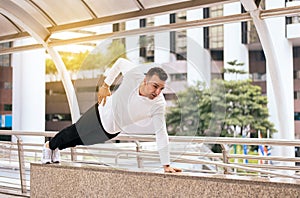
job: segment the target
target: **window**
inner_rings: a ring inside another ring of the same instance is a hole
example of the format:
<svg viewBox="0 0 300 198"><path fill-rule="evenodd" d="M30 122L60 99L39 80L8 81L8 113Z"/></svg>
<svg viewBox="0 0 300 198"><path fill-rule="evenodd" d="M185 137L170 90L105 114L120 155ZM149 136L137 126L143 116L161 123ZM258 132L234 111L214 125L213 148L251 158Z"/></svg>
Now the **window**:
<svg viewBox="0 0 300 198"><path fill-rule="evenodd" d="M71 114L47 114L46 117L46 121L70 121L71 119Z"/></svg>
<svg viewBox="0 0 300 198"><path fill-rule="evenodd" d="M294 99L296 100L300 100L300 91L294 91Z"/></svg>
<svg viewBox="0 0 300 198"><path fill-rule="evenodd" d="M143 57L145 62L153 62L154 60L154 36L152 35L141 35L139 39L140 49L140 57ZM140 19L140 26L141 28L145 27L149 27L154 26L154 18L152 17L150 17L146 19Z"/></svg>
<svg viewBox="0 0 300 198"><path fill-rule="evenodd" d="M140 19L140 26L141 28L146 27L146 19Z"/></svg>
<svg viewBox="0 0 300 198"><path fill-rule="evenodd" d="M263 51L261 50L257 51L249 51L249 55L251 60L254 61L265 61L265 56Z"/></svg>
<svg viewBox="0 0 300 198"><path fill-rule="evenodd" d="M266 74L264 73L252 73L251 76L252 76L252 80L255 81L266 81Z"/></svg>
<svg viewBox="0 0 300 198"><path fill-rule="evenodd" d="M179 30L177 31L171 31L170 34L170 52L175 54L177 60L185 60L186 58L186 49L187 41L186 30ZM174 14L170 14L170 23L178 23L186 21L186 13L184 10L183 12L179 12Z"/></svg>
<svg viewBox="0 0 300 198"><path fill-rule="evenodd" d="M215 25L217 26L208 27L204 27L204 48L208 49L210 48L211 49L222 48L224 44L223 39L223 25ZM211 18L216 17L223 16L223 5L217 5L219 6L215 6L208 8L204 8L203 13L203 18Z"/></svg>
<svg viewBox="0 0 300 198"><path fill-rule="evenodd" d="M178 99L176 94L164 94L165 100L177 100Z"/></svg>
<svg viewBox="0 0 300 198"><path fill-rule="evenodd" d="M112 29L113 27L113 32L121 31L125 30L125 22L119 22L121 23L117 23L113 24Z"/></svg>
<svg viewBox="0 0 300 198"><path fill-rule="evenodd" d="M4 104L4 111L12 111L12 104Z"/></svg>
<svg viewBox="0 0 300 198"><path fill-rule="evenodd" d="M11 55L9 54L5 54L7 55L0 55L0 66L8 67L11 66ZM11 42L6 42L8 43L0 43L0 49L10 48L11 46Z"/></svg>
<svg viewBox="0 0 300 198"><path fill-rule="evenodd" d="M218 26L213 26L209 28L209 46L211 49L222 48L224 44L223 35L224 31L223 30L223 25L216 25Z"/></svg>
<svg viewBox="0 0 300 198"><path fill-rule="evenodd" d="M211 58L216 61L223 61L224 57L223 59L223 51L219 50L211 50Z"/></svg>
<svg viewBox="0 0 300 198"><path fill-rule="evenodd" d="M4 82L4 87L3 85L4 89L12 89L12 82Z"/></svg>
<svg viewBox="0 0 300 198"><path fill-rule="evenodd" d="M180 23L181 19L182 21L186 21L187 16L186 15L186 11L181 11L183 12L179 12L177 15L177 19Z"/></svg>
<svg viewBox="0 0 300 198"><path fill-rule="evenodd" d="M174 13L172 14L170 14L170 24L175 23L176 23L176 14Z"/></svg>
<svg viewBox="0 0 300 198"><path fill-rule="evenodd" d="M223 16L223 5L217 5L219 6L214 6L210 8L210 15L209 16L213 18L214 17Z"/></svg>
<svg viewBox="0 0 300 198"><path fill-rule="evenodd" d="M248 27L248 22L241 22L241 33L242 37L241 35L242 40L242 44L248 44L248 31L247 33Z"/></svg>
<svg viewBox="0 0 300 198"><path fill-rule="evenodd" d="M119 31L119 23L115 23L114 25L113 23L113 32L115 32Z"/></svg>
<svg viewBox="0 0 300 198"><path fill-rule="evenodd" d="M185 73L180 73L178 74L170 74L171 81L186 81L187 79L187 74Z"/></svg>
<svg viewBox="0 0 300 198"><path fill-rule="evenodd" d="M300 47L293 47L293 56L294 58L299 57L300 57Z"/></svg>
<svg viewBox="0 0 300 198"><path fill-rule="evenodd" d="M171 52L176 53L176 32L175 31L171 31L170 34L170 50Z"/></svg>
<svg viewBox="0 0 300 198"><path fill-rule="evenodd" d="M298 70L299 71L294 71L294 79L300 79L300 71Z"/></svg>
<svg viewBox="0 0 300 198"><path fill-rule="evenodd" d="M205 35L205 39L208 39L207 43L209 48L211 49L222 48L223 46L223 25L215 25L217 26L212 26L205 30L204 35ZM214 6L209 8L209 10L204 10L204 18L207 18L212 17L210 18L216 17L223 16L223 5L218 5L220 6Z"/></svg>
<svg viewBox="0 0 300 198"><path fill-rule="evenodd" d="M300 112L294 112L294 120L300 120Z"/></svg>

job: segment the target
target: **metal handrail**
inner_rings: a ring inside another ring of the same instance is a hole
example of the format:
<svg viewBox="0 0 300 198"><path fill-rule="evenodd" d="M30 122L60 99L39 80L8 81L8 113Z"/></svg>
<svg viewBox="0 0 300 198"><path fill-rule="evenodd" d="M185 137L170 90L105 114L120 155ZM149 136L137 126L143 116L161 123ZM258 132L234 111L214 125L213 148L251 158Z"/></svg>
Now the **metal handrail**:
<svg viewBox="0 0 300 198"><path fill-rule="evenodd" d="M295 171L300 171L300 167L294 166L289 166L265 164L255 165L257 164L238 164L229 162L232 159L247 159L271 161L292 162L290 163L300 162L300 157L270 156L245 155L237 154L230 154L227 145L260 145L283 146L300 146L300 140L267 139L249 138L208 137L174 136L170 136L169 139L171 143L188 143L191 145L216 144L220 144L224 153L183 152L179 151L170 151L172 162L178 163L193 164L212 165L223 170L223 174L238 174L232 170L239 170L249 172L254 172L260 174L265 174L269 177L286 177L294 179L300 179L300 175L294 174ZM90 150L94 152L100 151L99 147L88 146L90 147L80 146L69 151L64 151L61 153L71 156L70 161L85 163L89 163L89 161L80 161L77 157L81 158L91 156L105 158L114 158L117 167L119 163L118 159L125 155L130 157L136 160L138 168L144 168L144 161L152 161L159 162L158 152L151 150L144 150L142 147L142 142L155 142L156 139L154 135L133 135L121 134L112 140L126 141L135 143L135 148L130 149L110 148L102 148L100 153L92 154L86 152L85 150ZM25 152L40 153L41 149L34 149L37 147L42 147L43 143L22 143L22 136L31 136L54 137L57 132L37 131L20 131L0 130L0 135L12 135L17 137L17 143L11 142L1 142L1 144L7 146L0 147L1 150L9 150L10 159L12 156L18 156L18 160L16 161L9 159L12 164L18 162L18 166L22 193L26 193L30 186L26 185L26 170L25 163L31 162L25 159ZM211 161L198 158L201 157L205 157L208 159L219 159L222 161ZM279 171L289 171L293 174L286 174ZM220 171L211 171L217 173ZM114 151L114 155L110 153ZM104 152L111 152L109 153L102 153ZM10 152L16 152L14 154Z"/></svg>
<svg viewBox="0 0 300 198"><path fill-rule="evenodd" d="M272 139L250 138L241 138L219 137L213 137L185 136L169 136L169 140L172 142L183 142L196 143L217 144L227 144L231 145L235 144L246 145L264 145L283 146L299 146L300 148L300 140L296 140L276 139ZM119 135L115 138L113 140L134 141L134 140L145 141L155 141L155 136L153 135L121 135L123 134Z"/></svg>
<svg viewBox="0 0 300 198"><path fill-rule="evenodd" d="M261 145L261 144L265 145L288 146L300 146L300 140L277 139L273 139L269 138L270 139L260 138L241 138L219 137L210 137L188 136L169 136L169 140L172 142L186 142L195 143L226 144L233 145L231 144L257 145ZM18 131L0 130L0 135L4 135L27 136L35 136L54 137L57 132L42 132L36 131L38 132L26 131ZM136 135L134 134L132 135L121 134L111 140L133 141L131 142L137 141L144 141L151 142L155 141L155 135Z"/></svg>
<svg viewBox="0 0 300 198"><path fill-rule="evenodd" d="M285 146L300 146L300 140L275 139L253 138L242 138L220 137L209 137L189 136L169 136L170 142L183 142L196 143L219 144L226 144L233 145L231 144L250 145L264 145ZM44 132L36 131L38 132L26 131L16 131L4 130L0 130L0 135L4 135L27 136L35 136L54 137L57 132ZM111 140L131 141L134 142L135 140L142 141L147 141L151 142L156 140L154 135L137 135L133 134L133 135L120 134L115 138Z"/></svg>

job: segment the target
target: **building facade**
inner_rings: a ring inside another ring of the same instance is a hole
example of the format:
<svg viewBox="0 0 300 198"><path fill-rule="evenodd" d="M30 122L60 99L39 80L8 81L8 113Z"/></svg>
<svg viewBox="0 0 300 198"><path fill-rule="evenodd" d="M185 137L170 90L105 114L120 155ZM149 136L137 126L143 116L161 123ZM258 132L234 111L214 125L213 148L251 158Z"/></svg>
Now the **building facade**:
<svg viewBox="0 0 300 198"><path fill-rule="evenodd" d="M0 128L5 129L11 129L12 123L12 74L11 59L11 55L3 55L1 56L0 57ZM0 48L9 48L11 45L11 43L0 43Z"/></svg>

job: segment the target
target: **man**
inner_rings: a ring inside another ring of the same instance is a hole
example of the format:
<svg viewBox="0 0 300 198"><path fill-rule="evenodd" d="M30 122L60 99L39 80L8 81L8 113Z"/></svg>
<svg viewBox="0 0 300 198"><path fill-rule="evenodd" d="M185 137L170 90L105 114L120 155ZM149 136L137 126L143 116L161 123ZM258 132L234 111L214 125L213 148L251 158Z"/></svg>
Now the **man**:
<svg viewBox="0 0 300 198"><path fill-rule="evenodd" d="M143 134L155 133L157 146L161 162L165 172L181 172L181 170L176 168L170 167L169 144L164 114L166 102L161 92L165 87L165 83L168 77L165 71L157 66L149 69L145 75L145 67L135 67L135 65L126 59L121 58L117 60L109 71L103 84L100 88L98 94L98 104L92 107L85 113L81 117L76 123L64 129L48 142L46 142L43 150L42 163L59 162L60 160L59 150L78 145L90 145L98 143L102 143L117 136L121 132L127 134L132 134L136 133ZM111 95L110 87L116 78L121 72L123 76L122 83L115 92Z"/></svg>

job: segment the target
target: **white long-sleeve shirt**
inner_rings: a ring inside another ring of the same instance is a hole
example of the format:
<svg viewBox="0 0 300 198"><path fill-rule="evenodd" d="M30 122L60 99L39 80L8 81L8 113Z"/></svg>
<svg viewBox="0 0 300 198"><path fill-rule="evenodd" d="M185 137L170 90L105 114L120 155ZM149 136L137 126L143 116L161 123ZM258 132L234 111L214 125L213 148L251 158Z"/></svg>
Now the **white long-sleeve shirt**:
<svg viewBox="0 0 300 198"><path fill-rule="evenodd" d="M119 58L107 74L105 81L106 84L111 85L117 76L122 73L123 77L123 81L117 90L109 97L107 99L105 106L99 104L99 113L104 129L109 133L113 134L119 132L127 134L156 134L156 139L157 147L162 165L166 165L170 164L169 147L168 148L169 143L165 120L165 109L166 103L162 93L152 100L146 97L139 95L139 86L146 76L143 74L151 68L144 66L137 67L127 59Z"/></svg>

